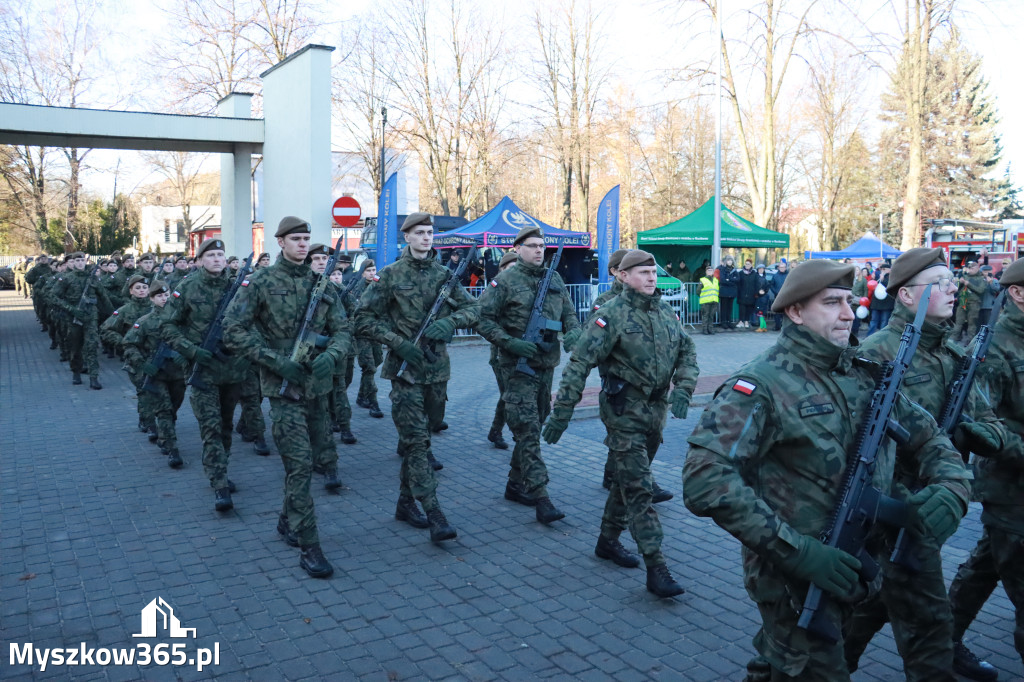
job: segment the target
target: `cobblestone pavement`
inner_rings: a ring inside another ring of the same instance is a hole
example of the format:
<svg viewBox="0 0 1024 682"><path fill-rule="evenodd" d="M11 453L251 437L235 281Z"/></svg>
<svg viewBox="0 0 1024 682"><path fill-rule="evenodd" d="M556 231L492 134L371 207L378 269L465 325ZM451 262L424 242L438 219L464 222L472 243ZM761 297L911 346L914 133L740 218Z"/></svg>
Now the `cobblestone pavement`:
<svg viewBox="0 0 1024 682"><path fill-rule="evenodd" d="M102 392L70 384L70 372L48 348L27 303L6 291L0 294L0 620L3 678L110 679L435 679L738 680L753 650L750 641L758 626L756 612L742 589L738 543L709 522L687 513L678 494L686 439L700 412L669 423L654 470L661 484L678 495L658 508L666 533L665 551L672 571L688 589L679 599L658 600L644 590L644 571L621 569L592 555L606 493L600 485L605 454L602 425L595 419L574 421L558 446L545 446L553 499L568 517L548 528L535 522L532 510L502 500L509 451L493 450L485 438L496 396L485 345L464 344L454 349L447 431L434 438L434 452L446 466L440 474L439 498L460 537L438 548L422 532L393 520L399 463L394 426L357 408L352 427L360 443L339 446L342 477L347 485L340 495L327 494L319 477L313 482L323 548L337 570L331 581L309 579L298 567L298 552L280 541L275 531L283 477L278 457L258 457L248 444L235 443L229 472L238 486L233 512L218 515L202 472L197 426L186 401L178 421L185 468L174 472L136 427L134 392L115 361L102 359ZM190 657L198 647L219 648L219 664L198 672L194 666L48 666L10 665L10 644L71 648L132 647L143 642L185 642ZM998 589L967 637L971 646L1003 671L1002 679L1020 679L1024 671L1012 645L1013 608ZM774 334L696 335L703 373L724 376L774 339ZM158 596L168 603L183 627L196 628L196 638L142 640L140 611ZM902 680L900 663L887 627L866 652L857 680ZM976 507L944 551L948 578L967 554L981 531ZM388 411L387 386L381 381L381 407Z"/></svg>

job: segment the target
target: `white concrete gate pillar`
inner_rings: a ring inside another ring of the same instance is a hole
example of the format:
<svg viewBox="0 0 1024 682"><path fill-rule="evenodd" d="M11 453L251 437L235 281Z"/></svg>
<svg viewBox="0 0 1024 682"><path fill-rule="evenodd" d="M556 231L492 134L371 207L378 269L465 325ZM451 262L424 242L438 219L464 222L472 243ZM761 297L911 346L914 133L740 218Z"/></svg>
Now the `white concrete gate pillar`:
<svg viewBox="0 0 1024 682"><path fill-rule="evenodd" d="M251 161L253 150L251 145L236 143L232 154L221 154L221 171L220 175L221 197L221 238L225 243L226 255L236 255L243 260L252 249L252 214ZM252 95L248 93L233 92L218 102L218 115L222 117L247 119L251 118L251 103Z"/></svg>
<svg viewBox="0 0 1024 682"><path fill-rule="evenodd" d="M260 75L263 81L265 133L263 149L264 235L264 249L275 257L279 249L273 236L281 219L289 214L308 220L312 227L312 242L330 243L332 217L331 112L331 54L333 47L318 45L308 45Z"/></svg>

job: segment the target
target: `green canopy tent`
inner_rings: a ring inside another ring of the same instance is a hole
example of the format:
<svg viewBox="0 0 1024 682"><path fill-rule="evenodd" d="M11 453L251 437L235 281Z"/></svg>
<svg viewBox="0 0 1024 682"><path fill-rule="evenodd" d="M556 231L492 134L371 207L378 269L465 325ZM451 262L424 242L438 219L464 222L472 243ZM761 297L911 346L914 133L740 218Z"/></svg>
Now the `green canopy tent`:
<svg viewBox="0 0 1024 682"><path fill-rule="evenodd" d="M637 247L653 254L660 264L685 262L691 274L685 279L693 280L693 275L702 276L697 270L706 258L710 261L714 227L714 199L712 198L689 215L663 226L637 233ZM777 232L758 226L742 217L723 205L721 216L721 244L723 248L789 248L789 235Z"/></svg>

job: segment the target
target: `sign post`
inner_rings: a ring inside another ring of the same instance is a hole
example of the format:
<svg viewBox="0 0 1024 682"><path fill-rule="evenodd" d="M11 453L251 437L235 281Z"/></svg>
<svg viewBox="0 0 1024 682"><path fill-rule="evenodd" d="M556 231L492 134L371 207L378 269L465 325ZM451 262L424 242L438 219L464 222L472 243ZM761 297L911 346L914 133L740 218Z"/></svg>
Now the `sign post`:
<svg viewBox="0 0 1024 682"><path fill-rule="evenodd" d="M334 202L332 209L333 218L336 223L343 228L344 236L345 252L348 253L348 240L347 229L356 225L361 217L361 209L360 205L356 199L350 196L342 196Z"/></svg>

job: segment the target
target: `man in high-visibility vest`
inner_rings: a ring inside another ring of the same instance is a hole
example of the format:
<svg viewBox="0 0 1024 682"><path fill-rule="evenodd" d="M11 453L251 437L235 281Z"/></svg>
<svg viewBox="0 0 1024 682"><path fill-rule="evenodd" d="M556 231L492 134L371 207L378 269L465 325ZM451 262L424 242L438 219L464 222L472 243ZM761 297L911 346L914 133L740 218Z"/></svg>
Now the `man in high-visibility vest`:
<svg viewBox="0 0 1024 682"><path fill-rule="evenodd" d="M715 312L719 305L719 282L714 276L714 268L708 266L705 270L705 276L699 280L699 299L702 321L702 333L706 335L714 335L713 321Z"/></svg>

